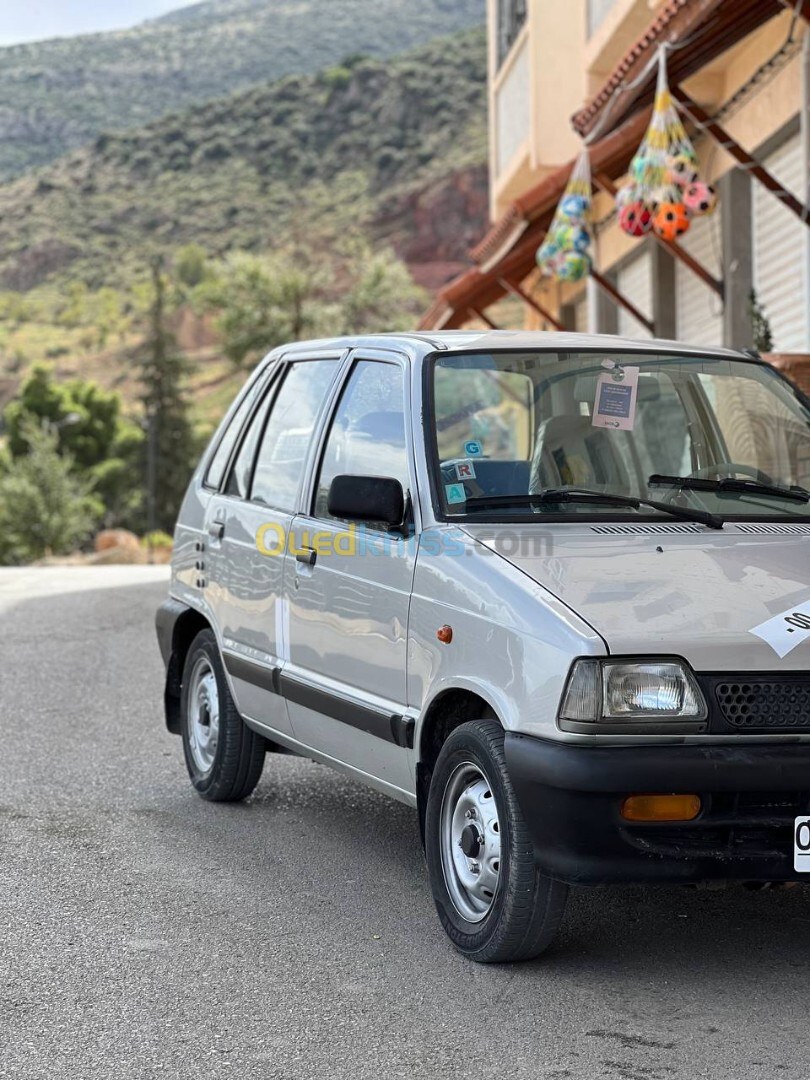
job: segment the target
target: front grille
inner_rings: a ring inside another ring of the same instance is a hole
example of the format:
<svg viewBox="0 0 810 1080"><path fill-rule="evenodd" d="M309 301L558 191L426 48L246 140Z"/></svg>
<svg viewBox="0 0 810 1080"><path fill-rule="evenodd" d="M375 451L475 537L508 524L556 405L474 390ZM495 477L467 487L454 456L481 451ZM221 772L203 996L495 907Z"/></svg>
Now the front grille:
<svg viewBox="0 0 810 1080"><path fill-rule="evenodd" d="M710 733L721 733L725 730L752 732L797 731L810 729L810 673L783 674L752 674L741 675L725 673L699 677L710 711Z"/></svg>
<svg viewBox="0 0 810 1080"><path fill-rule="evenodd" d="M772 792L717 793L703 796L705 810L696 821L675 825L650 825L625 827L623 831L628 841L645 853L679 859L707 859L732 861L742 859L769 859L792 865L793 839L793 824L796 816L810 813L810 791Z"/></svg>
<svg viewBox="0 0 810 1080"><path fill-rule="evenodd" d="M720 683L716 689L717 699L724 716L732 724L742 727L794 727L806 725L810 719L810 684L806 679L793 685L774 681L742 683Z"/></svg>

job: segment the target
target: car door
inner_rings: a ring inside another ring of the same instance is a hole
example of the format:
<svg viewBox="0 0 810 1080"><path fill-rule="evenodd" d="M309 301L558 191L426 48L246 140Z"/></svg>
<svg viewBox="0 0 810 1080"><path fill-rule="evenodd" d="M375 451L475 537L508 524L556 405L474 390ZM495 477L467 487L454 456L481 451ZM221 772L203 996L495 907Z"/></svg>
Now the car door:
<svg viewBox="0 0 810 1080"><path fill-rule="evenodd" d="M310 491L309 512L296 517L293 527L296 548L286 555L285 586L289 615L289 661L281 678L296 739L337 761L342 762L398 791L413 792L413 770L408 745L412 740L413 722L406 709L407 626L416 548L408 537L372 527L353 527L328 515L327 498L330 482L338 474L392 476L401 482L406 493L414 492L409 438L407 366L404 360L384 354L365 353L353 360L328 423Z"/></svg>
<svg viewBox="0 0 810 1080"><path fill-rule="evenodd" d="M246 426L222 490L209 503L207 522L208 539L206 596L219 628L223 658L240 712L274 730L291 734L288 711L278 692L278 672L286 657L283 587L286 539L294 516L318 418L327 402L343 353L286 362Z"/></svg>

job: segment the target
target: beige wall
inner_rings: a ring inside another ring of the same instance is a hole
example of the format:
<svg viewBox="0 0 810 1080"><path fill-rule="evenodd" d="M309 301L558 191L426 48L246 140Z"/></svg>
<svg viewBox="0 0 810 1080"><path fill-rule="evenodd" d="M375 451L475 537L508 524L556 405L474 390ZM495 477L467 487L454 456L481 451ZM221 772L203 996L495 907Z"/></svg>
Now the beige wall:
<svg viewBox="0 0 810 1080"><path fill-rule="evenodd" d="M500 68L496 70L496 0L488 0L490 91L489 110L490 124L491 211L493 219L501 215L512 200L576 153L580 144L570 125L570 117L580 105L586 93L586 73L583 59L586 31L586 0L559 0L558 4L543 0L528 0L528 16L526 25ZM528 100L521 105L515 103L516 91L527 84Z"/></svg>

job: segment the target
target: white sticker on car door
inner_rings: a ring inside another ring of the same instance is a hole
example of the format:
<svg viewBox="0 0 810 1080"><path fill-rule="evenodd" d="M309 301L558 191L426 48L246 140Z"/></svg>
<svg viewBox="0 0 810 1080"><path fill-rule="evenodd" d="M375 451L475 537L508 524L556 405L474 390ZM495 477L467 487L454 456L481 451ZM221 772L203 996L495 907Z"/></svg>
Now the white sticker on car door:
<svg viewBox="0 0 810 1080"><path fill-rule="evenodd" d="M794 606L753 628L750 632L765 641L776 653L782 659L810 637L810 600L800 605Z"/></svg>

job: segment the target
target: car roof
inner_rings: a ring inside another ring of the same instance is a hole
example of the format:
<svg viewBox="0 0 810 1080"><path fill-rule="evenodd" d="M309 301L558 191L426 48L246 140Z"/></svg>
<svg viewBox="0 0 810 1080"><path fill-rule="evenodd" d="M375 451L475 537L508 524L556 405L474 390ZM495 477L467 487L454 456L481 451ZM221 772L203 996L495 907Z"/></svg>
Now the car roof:
<svg viewBox="0 0 810 1080"><path fill-rule="evenodd" d="M652 338L636 339L606 334L583 334L563 331L449 330L450 331L384 333L292 343L278 350L274 355L279 355L317 350L358 348L397 349L419 357L435 351L448 352L533 350L556 351L597 350L646 353L661 352L702 356L714 356L732 359L751 359L751 355L735 350Z"/></svg>

